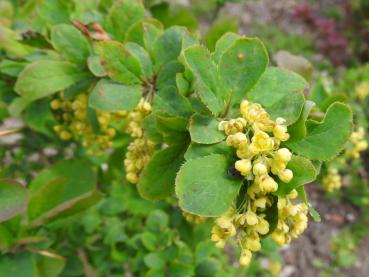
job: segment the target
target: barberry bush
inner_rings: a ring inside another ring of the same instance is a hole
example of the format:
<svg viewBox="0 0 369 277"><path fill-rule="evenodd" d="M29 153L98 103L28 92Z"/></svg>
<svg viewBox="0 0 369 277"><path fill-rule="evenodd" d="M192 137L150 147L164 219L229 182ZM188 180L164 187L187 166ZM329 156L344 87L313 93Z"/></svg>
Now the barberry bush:
<svg viewBox="0 0 369 277"><path fill-rule="evenodd" d="M272 241L281 246L298 237L307 227L309 213L318 221L318 215L308 200L303 186L317 178L323 162L333 159L344 147L352 132L353 120L349 106L339 101L332 101L317 115L311 112L317 103L304 97L310 86L301 75L270 65L265 45L258 39L227 32L216 43L213 52L206 48L199 37L182 26L165 27L160 21L149 16L143 4L138 0L71 2L54 0L19 6L6 4L9 11L0 25L1 76L3 119L9 115L20 118L25 125L20 129L10 128L1 135L14 132L22 135L20 142L1 152L3 156L12 155L13 161L1 170L0 217L0 246L4 255L0 260L0 272L8 276L78 276L96 271L99 275L127 272L138 275L159 276L213 275L224 266L224 256L213 247L223 248L228 243L239 249L239 264L249 266L253 255L261 251L261 246ZM204 229L184 222L182 216L188 221L205 225ZM34 166L30 155L36 153L39 159ZM233 269L225 268L223 273L236 274ZM107 258L113 262L100 266ZM97 254L95 248L104 250Z"/></svg>

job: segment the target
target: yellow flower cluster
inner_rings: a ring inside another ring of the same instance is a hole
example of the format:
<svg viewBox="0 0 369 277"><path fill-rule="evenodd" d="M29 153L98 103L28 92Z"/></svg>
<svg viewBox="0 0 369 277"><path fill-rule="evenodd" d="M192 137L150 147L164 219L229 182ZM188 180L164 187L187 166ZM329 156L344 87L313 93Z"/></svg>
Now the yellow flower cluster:
<svg viewBox="0 0 369 277"><path fill-rule="evenodd" d="M322 184L324 189L329 192L332 192L341 188L342 184L341 179L341 177L338 172L338 169L333 167L330 167L328 170L328 174L323 177L322 180Z"/></svg>
<svg viewBox="0 0 369 277"><path fill-rule="evenodd" d="M143 169L146 165L150 159L153 154L155 149L154 144L144 136L144 131L142 125L143 121L146 116L150 114L152 108L149 102L142 98L136 108L132 111L127 113L126 118L127 122L127 126L126 131L135 139L128 145L126 156L124 162L125 167L126 171L126 178L130 183L137 184L139 180L139 176Z"/></svg>
<svg viewBox="0 0 369 277"><path fill-rule="evenodd" d="M252 103L245 100L241 104L240 110L243 117L220 122L219 129L223 131L228 135L226 141L229 146L236 148L236 153L239 159L235 164L235 168L239 171L242 176L254 178L254 185L250 188L256 192L266 193L276 191L278 187L277 183L270 174L276 175L282 181L286 183L290 182L293 177L293 172L286 167L292 156L291 152L286 148L279 148L280 142L288 140L289 136L284 118L277 118L274 122L260 104Z"/></svg>
<svg viewBox="0 0 369 277"><path fill-rule="evenodd" d="M272 234L272 239L281 246L285 244L290 242L292 238L297 238L301 234L302 234L307 227L308 221L307 212L308 214L308 209L307 205L303 203L298 204L294 204L290 201L296 198L298 193L294 190L285 197L279 197L278 202L278 222L277 226L275 230Z"/></svg>
<svg viewBox="0 0 369 277"><path fill-rule="evenodd" d="M94 132L88 118L88 98L87 94L79 94L73 100L65 99L63 93L61 93L59 98L52 100L50 104L56 117L60 124L54 126L54 130L62 140L69 140L73 138L81 141L83 146L87 149L87 153L90 155L100 156L104 154L104 151L112 146L112 140L116 134L115 128L109 127L112 119L112 114L100 111L96 111L96 115L99 126L99 133L94 133ZM118 112L115 116L119 116Z"/></svg>
<svg viewBox="0 0 369 277"><path fill-rule="evenodd" d="M141 172L150 159L153 154L155 149L153 143L145 138L135 138L128 146L126 156L124 162L125 167L126 171L126 180L133 184L137 184L139 180L139 176Z"/></svg>
<svg viewBox="0 0 369 277"><path fill-rule="evenodd" d="M350 142L345 151L346 157L356 159L360 157L360 153L368 148L368 144L366 140L365 139L365 131L363 127L359 127L357 131L352 132L352 133L350 137Z"/></svg>
<svg viewBox="0 0 369 277"><path fill-rule="evenodd" d="M363 81L365 82L363 82L359 84L355 87L355 93L357 97L361 100L363 100L367 97L369 96L369 82Z"/></svg>
<svg viewBox="0 0 369 277"><path fill-rule="evenodd" d="M276 176L284 183L290 182L293 177L293 172L286 168L293 155L287 148L279 148L282 141L289 140L285 119L279 118L273 121L265 110L259 104L242 101L240 108L242 117L220 122L219 129L224 131L227 135L226 141L228 145L235 148L238 159L235 163L235 167L250 183L247 189L247 196L245 202L239 210L232 208L216 220L212 230L211 239L216 242L216 246L222 248L228 239L236 235L242 249L240 257L240 264L246 266L250 263L253 252L259 251L261 247L261 236L269 233L270 228L269 223L266 219L266 210L272 206L274 201L278 201L277 205L280 217L277 228L271 235L279 244L288 243L291 237L295 237L307 227L306 206L303 204L292 205L291 200L298 196L295 189L287 197L273 197L271 193L277 191L278 187Z"/></svg>
<svg viewBox="0 0 369 277"><path fill-rule="evenodd" d="M183 211L182 212L183 217L187 220L185 221L187 221L191 223L193 223L200 224L205 222L206 221L206 217L204 217L193 214Z"/></svg>

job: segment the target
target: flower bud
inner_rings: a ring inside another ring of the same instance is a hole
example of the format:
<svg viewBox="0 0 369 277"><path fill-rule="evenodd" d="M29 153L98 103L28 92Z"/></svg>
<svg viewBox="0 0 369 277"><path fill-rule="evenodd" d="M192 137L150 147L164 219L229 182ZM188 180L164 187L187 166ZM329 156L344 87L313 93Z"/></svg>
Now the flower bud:
<svg viewBox="0 0 369 277"><path fill-rule="evenodd" d="M250 159L244 159L236 161L235 166L235 168L242 174L240 175L247 176L250 172L252 167Z"/></svg>
<svg viewBox="0 0 369 277"><path fill-rule="evenodd" d="M260 181L260 187L261 191L266 192L273 192L277 191L278 187L278 185L273 178L267 175L268 176L263 176Z"/></svg>
<svg viewBox="0 0 369 277"><path fill-rule="evenodd" d="M290 149L285 148L282 148L278 149L278 150L275 155L275 159L279 161L287 162L291 160L292 156L292 153L288 150Z"/></svg>
<svg viewBox="0 0 369 277"><path fill-rule="evenodd" d="M263 235L267 234L269 231L269 225L268 221L267 221L264 219L260 219L259 223L255 226L255 230L260 234Z"/></svg>
<svg viewBox="0 0 369 277"><path fill-rule="evenodd" d="M294 189L286 196L290 199L295 199L298 195L298 191L297 193L296 189Z"/></svg>
<svg viewBox="0 0 369 277"><path fill-rule="evenodd" d="M254 174L259 176L266 175L267 173L267 169L266 165L263 164L263 163L257 162L259 163L255 163L253 167L253 172Z"/></svg>
<svg viewBox="0 0 369 277"><path fill-rule="evenodd" d="M289 183L292 180L293 176L293 172L289 169L285 169L281 171L278 174L279 179L283 182L285 183Z"/></svg>
<svg viewBox="0 0 369 277"><path fill-rule="evenodd" d="M243 250L242 250L239 261L241 266L248 266L250 264L252 256L252 252L249 250L245 249Z"/></svg>

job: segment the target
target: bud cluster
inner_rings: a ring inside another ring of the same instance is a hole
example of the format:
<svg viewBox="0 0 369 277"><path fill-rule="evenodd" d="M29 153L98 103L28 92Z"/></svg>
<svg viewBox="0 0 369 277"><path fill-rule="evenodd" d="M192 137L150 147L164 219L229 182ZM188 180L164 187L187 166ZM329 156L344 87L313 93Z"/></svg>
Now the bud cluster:
<svg viewBox="0 0 369 277"><path fill-rule="evenodd" d="M212 240L216 242L216 246L222 248L229 239L236 236L241 248L240 264L246 266L250 263L253 252L259 251L261 247L261 237L271 232L266 212L273 204L277 204L279 217L278 226L272 233L272 237L277 243L282 244L288 243L291 239L302 233L307 226L306 205L302 204L293 205L290 201L298 196L295 189L287 197L277 197L270 194L278 190L277 177L286 184L293 179L293 172L286 168L293 155L287 148L280 148L280 143L287 140L289 136L284 118L277 118L274 122L268 113L258 104L245 101L241 102L240 111L243 117L220 122L219 129L225 132L227 136L226 142L229 146L234 147L238 158L234 165L237 171L249 181L246 194L245 201L239 209L232 208L216 220L212 230Z"/></svg>
<svg viewBox="0 0 369 277"><path fill-rule="evenodd" d="M59 97L51 101L50 105L59 123L54 126L54 130L62 140L70 140L73 138L81 141L83 146L87 149L87 153L92 156L102 156L105 150L112 147L112 140L115 136L116 132L114 128L110 127L113 115L109 113L100 111L96 111L96 117L99 124L99 132L95 133L88 118L88 98L87 94L79 94L73 100L65 99L62 92ZM120 116L118 112L114 116Z"/></svg>
<svg viewBox="0 0 369 277"><path fill-rule="evenodd" d="M126 178L130 183L137 184L139 180L139 176L143 169L146 165L150 159L154 152L155 148L154 143L149 140L144 136L144 132L142 124L146 116L150 114L152 108L150 103L143 98L142 98L137 106L134 110L127 113L126 118L127 123L126 132L130 134L134 139L128 146L126 156L124 161L124 165L126 170Z"/></svg>

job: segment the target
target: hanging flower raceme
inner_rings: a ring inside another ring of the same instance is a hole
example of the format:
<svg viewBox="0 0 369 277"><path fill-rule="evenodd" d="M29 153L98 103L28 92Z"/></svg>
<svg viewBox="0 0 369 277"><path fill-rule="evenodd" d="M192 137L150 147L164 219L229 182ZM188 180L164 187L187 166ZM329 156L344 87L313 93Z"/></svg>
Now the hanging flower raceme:
<svg viewBox="0 0 369 277"><path fill-rule="evenodd" d="M83 146L87 149L87 153L92 156L102 156L105 150L112 147L112 141L116 134L115 128L110 127L113 117L118 120L124 115L118 112L113 114L96 110L96 117L99 130L95 132L92 127L88 115L88 96L84 93L78 95L72 100L66 99L63 93L60 93L59 97L51 101L51 107L54 111L55 116L59 123L54 126L54 130L62 140L70 140L73 138L81 142Z"/></svg>
<svg viewBox="0 0 369 277"><path fill-rule="evenodd" d="M271 195L278 190L278 179L285 183L289 183L293 177L293 172L287 166L292 157L292 153L286 148L280 148L281 142L288 140L289 136L284 118L278 118L274 121L261 105L244 100L241 104L240 109L242 117L220 122L219 127L227 136L226 143L231 147L235 148L238 159L233 166L247 181L247 189L244 202L239 208L231 208L222 216L216 219L211 238L221 249L230 238L237 237L241 248L240 264L246 266L250 263L253 253L259 251L261 247L261 237L270 233L270 225L267 219L267 212L273 205L278 207L278 224L271 236L278 244L283 245L303 232L307 226L307 208L305 204L293 204L292 201L298 196L295 189L290 194L284 197L278 197Z"/></svg>
<svg viewBox="0 0 369 277"><path fill-rule="evenodd" d="M345 151L345 155L347 158L351 158L358 159L360 156L360 152L364 151L368 148L368 144L366 140L365 139L365 131L363 127L359 127L356 131L352 132L349 140L349 144L347 146Z"/></svg>
<svg viewBox="0 0 369 277"><path fill-rule="evenodd" d="M206 221L206 217L204 217L193 214L183 211L182 210L182 214L185 219L190 223L200 224L205 222Z"/></svg>
<svg viewBox="0 0 369 277"><path fill-rule="evenodd" d="M329 164L327 172L322 178L322 186L326 191L331 192L338 190L342 187L342 179L339 172L342 166L346 167L349 160L352 159L360 159L360 153L364 151L368 148L368 144L365 138L365 131L363 127L359 127L357 130L352 132L348 142L345 149L344 154L334 161L334 163Z"/></svg>
<svg viewBox="0 0 369 277"><path fill-rule="evenodd" d="M322 184L324 189L329 192L332 192L341 188L342 184L341 179L341 177L338 172L338 169L332 166L328 169L328 173L322 178Z"/></svg>
<svg viewBox="0 0 369 277"><path fill-rule="evenodd" d="M127 113L126 117L127 125L126 132L131 135L135 139L128 145L126 156L124 161L124 165L126 170L126 178L130 183L137 184L139 180L139 176L143 169L146 165L150 159L154 152L154 143L149 140L145 137L143 128L142 124L146 116L150 114L152 108L150 103L143 98L142 98L136 108L132 111Z"/></svg>

